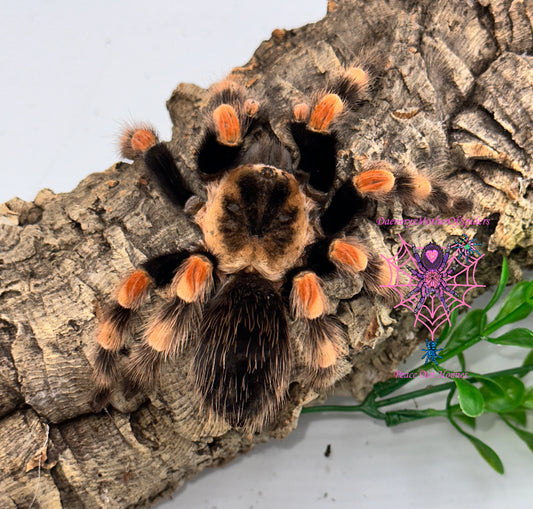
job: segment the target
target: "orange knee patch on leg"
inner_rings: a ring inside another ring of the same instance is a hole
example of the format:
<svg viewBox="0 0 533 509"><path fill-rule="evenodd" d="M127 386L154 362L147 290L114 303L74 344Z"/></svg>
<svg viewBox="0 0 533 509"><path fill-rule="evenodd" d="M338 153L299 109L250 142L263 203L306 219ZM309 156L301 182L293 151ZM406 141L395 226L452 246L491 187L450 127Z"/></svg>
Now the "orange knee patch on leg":
<svg viewBox="0 0 533 509"><path fill-rule="evenodd" d="M222 144L230 146L235 146L242 143L241 134L241 128L238 116L236 110L230 104L223 104L214 109L212 116L215 126L218 141Z"/></svg>
<svg viewBox="0 0 533 509"><path fill-rule="evenodd" d="M246 115L250 117L254 117L257 113L259 109L260 105L259 102L253 99L247 99L244 104L244 110Z"/></svg>
<svg viewBox="0 0 533 509"><path fill-rule="evenodd" d="M316 361L319 368L327 368L335 364L337 360L338 354L337 349L333 343L333 342L326 338L317 348L317 357Z"/></svg>
<svg viewBox="0 0 533 509"><path fill-rule="evenodd" d="M155 133L148 130L143 129L141 130L137 130L133 135L131 139L131 146L134 151L138 152L143 153L156 144L157 140Z"/></svg>
<svg viewBox="0 0 533 509"><path fill-rule="evenodd" d="M295 121L300 123L304 123L308 120L310 112L310 109L308 105L304 103L298 103L300 104L296 104L293 108L293 116Z"/></svg>
<svg viewBox="0 0 533 509"><path fill-rule="evenodd" d="M327 312L327 306L328 302L323 290L320 278L315 274L311 272L305 272L293 278L293 287L291 293L291 300L294 311L297 318L304 318L313 319L323 315Z"/></svg>
<svg viewBox="0 0 533 509"><path fill-rule="evenodd" d="M171 290L173 293L186 302L190 302L203 301L207 296L213 285L213 266L211 262L207 257L200 255L193 255L186 260L174 278L172 283Z"/></svg>
<svg viewBox="0 0 533 509"><path fill-rule="evenodd" d="M331 124L344 109L343 103L339 96L335 94L326 94L318 103L312 111L308 125L311 130L319 132L327 132Z"/></svg>
<svg viewBox="0 0 533 509"><path fill-rule="evenodd" d="M123 345L123 338L122 334L117 325L112 319L108 319L100 324L97 335L97 342L106 350L111 350L115 351L120 349Z"/></svg>
<svg viewBox="0 0 533 509"><path fill-rule="evenodd" d="M332 242L329 251L329 256L331 260L336 266L342 270L347 270L351 272L358 272L363 271L366 269L368 262L368 257L365 250L353 239L339 239Z"/></svg>
<svg viewBox="0 0 533 509"><path fill-rule="evenodd" d="M430 182L428 178L421 175L417 175L414 179L414 196L415 200L419 201L423 201L427 199L430 195L432 191L432 187Z"/></svg>
<svg viewBox="0 0 533 509"><path fill-rule="evenodd" d="M145 339L148 345L153 349L159 352L169 353L174 343L175 331L174 323L170 320L160 320L152 322L145 334Z"/></svg>
<svg viewBox="0 0 533 509"><path fill-rule="evenodd" d="M148 292L151 282L149 275L143 269L138 269L120 284L117 293L117 301L122 307L130 309L137 309L143 302Z"/></svg>
<svg viewBox="0 0 533 509"><path fill-rule="evenodd" d="M362 91L367 88L369 81L369 74L362 69L357 67L353 67L346 70L345 74L348 79Z"/></svg>
<svg viewBox="0 0 533 509"><path fill-rule="evenodd" d="M134 159L140 156L158 142L158 138L156 130L149 126L134 126L126 128L120 140L120 148L122 156L129 159Z"/></svg>
<svg viewBox="0 0 533 509"><path fill-rule="evenodd" d="M387 169L372 169L363 172L360 174L354 177L353 183L357 190L363 194L387 194L393 189L395 182L395 178L392 172Z"/></svg>

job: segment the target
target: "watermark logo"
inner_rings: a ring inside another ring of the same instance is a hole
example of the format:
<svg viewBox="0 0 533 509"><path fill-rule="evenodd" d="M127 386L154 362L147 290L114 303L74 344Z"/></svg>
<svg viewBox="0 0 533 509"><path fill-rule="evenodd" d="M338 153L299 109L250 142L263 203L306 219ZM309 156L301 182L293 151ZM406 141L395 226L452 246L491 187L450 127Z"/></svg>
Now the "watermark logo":
<svg viewBox="0 0 533 509"><path fill-rule="evenodd" d="M469 262L471 258L480 257L481 253L474 247L482 244L474 242L477 239L469 239L466 234L462 234L457 240L451 247L457 251L459 259L463 259L468 262Z"/></svg>
<svg viewBox="0 0 533 509"><path fill-rule="evenodd" d="M488 218L471 218L460 216L448 217L444 218L439 215L435 217L397 218L399 219L380 217L376 219L376 223L380 226L394 226L398 225L408 228L413 226L422 225L426 226L430 225L437 226L448 225L454 227L466 228L470 226L475 226L484 225L489 226L491 220Z"/></svg>
<svg viewBox="0 0 533 509"><path fill-rule="evenodd" d="M429 362L434 362L438 366L437 358L443 359L441 358L443 357L437 354L444 349L443 348L437 349L437 340L432 341L426 340L426 348L421 350L425 352L421 359L425 359L425 365Z"/></svg>
<svg viewBox="0 0 533 509"><path fill-rule="evenodd" d="M464 235L444 247L431 242L420 248L408 244L399 234L400 245L396 255L390 258L384 257L390 272L389 284L383 286L391 288L399 295L399 302L395 307L405 307L414 313L415 317L414 325L422 324L430 334L429 342L435 342L437 329L447 322L451 325L450 316L453 311L460 308L471 308L465 299L468 293L476 288L485 287L476 282L475 275L477 265L484 256L474 247L480 245Z"/></svg>
<svg viewBox="0 0 533 509"><path fill-rule="evenodd" d="M468 373L466 372L434 371L425 371L425 370L409 372L402 372L401 370L397 370L393 373L395 378L408 378L413 379L418 377L422 378L439 379L449 379L462 378L460 379L468 378Z"/></svg>

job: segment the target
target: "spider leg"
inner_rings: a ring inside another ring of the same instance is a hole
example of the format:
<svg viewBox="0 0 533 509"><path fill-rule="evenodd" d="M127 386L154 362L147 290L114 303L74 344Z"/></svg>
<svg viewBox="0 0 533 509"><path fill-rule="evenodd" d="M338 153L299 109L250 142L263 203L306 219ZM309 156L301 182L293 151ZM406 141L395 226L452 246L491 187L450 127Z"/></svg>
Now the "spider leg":
<svg viewBox="0 0 533 509"><path fill-rule="evenodd" d="M329 244L328 253L328 258L336 267L342 273L346 273L352 276L356 275L368 269L369 265L372 261L366 248L356 237L346 237L345 238L335 239Z"/></svg>
<svg viewBox="0 0 533 509"><path fill-rule="evenodd" d="M248 98L245 89L233 81L227 80L213 86L210 90L211 96L206 111L206 130L197 151L197 162L199 171L206 176L214 176L237 165L242 154L242 148L245 136L254 122L260 119L262 111L259 102L254 99Z"/></svg>
<svg viewBox="0 0 533 509"><path fill-rule="evenodd" d="M425 302L426 301L429 294L425 288L425 286L421 286L421 296L415 308L414 313L416 314L418 313Z"/></svg>
<svg viewBox="0 0 533 509"><path fill-rule="evenodd" d="M449 313L450 311L448 306L445 300L444 295L444 291L443 287L439 284L439 286L435 292L437 296L442 304L445 310Z"/></svg>
<svg viewBox="0 0 533 509"><path fill-rule="evenodd" d="M328 311L328 300L322 288L322 281L314 272L307 270L302 270L292 277L291 284L290 298L292 314L297 320L298 324L303 330L299 336L303 349L303 362L308 371L307 382L316 389L321 389L330 385L335 378L335 373L348 353L346 333L339 321L332 316L327 315Z"/></svg>
<svg viewBox="0 0 533 509"><path fill-rule="evenodd" d="M393 294L382 286L389 283L389 275L386 265L379 256L370 254L367 249L361 241L352 237L346 238L338 238L354 217L364 214L368 209L371 200L362 196L360 192L355 188L352 181L348 180L335 192L329 205L320 217L320 226L326 237L318 240L307 249L308 265L320 274L332 273L336 268L352 273L360 272L364 280L366 288L373 292L392 298ZM332 154L332 167L334 172L335 163L334 154Z"/></svg>
<svg viewBox="0 0 533 509"><path fill-rule="evenodd" d="M413 169L408 170L404 168L394 167L386 161L378 160L369 162L363 165L359 173L354 176L352 182L355 189L362 197L384 203L389 203L396 199L405 207L415 204L422 208L433 206L444 213L448 214L458 210L465 211L469 209L470 201L460 198L455 198L448 195L440 185L436 184L433 179Z"/></svg>
<svg viewBox="0 0 533 509"><path fill-rule="evenodd" d="M442 266L445 266L449 258L450 252L452 248L452 247L451 243L446 249L444 255L443 261L442 262Z"/></svg>
<svg viewBox="0 0 533 509"><path fill-rule="evenodd" d="M291 306L294 316L298 318L314 319L325 315L328 311L328 300L324 292L322 280L314 272L307 270L300 270L297 274L292 277L292 287L290 295Z"/></svg>
<svg viewBox="0 0 533 509"><path fill-rule="evenodd" d="M424 270L424 266L421 261L419 252L415 246L412 246L413 252L414 255L418 265L421 270Z"/></svg>
<svg viewBox="0 0 533 509"><path fill-rule="evenodd" d="M422 277L421 280L418 282L417 286L406 295L405 298L406 301L410 299L415 294L420 292L424 283L424 281Z"/></svg>
<svg viewBox="0 0 533 509"><path fill-rule="evenodd" d="M144 334L143 342L133 348L124 375L126 397L141 391L147 391L153 387L161 364L167 357L179 354L186 344L194 335L200 323L201 315L201 306L212 292L215 284L215 259L206 252L190 254L174 271L171 281L167 283L171 299L163 304L149 322Z"/></svg>
<svg viewBox="0 0 533 509"><path fill-rule="evenodd" d="M299 337L302 348L302 359L305 369L304 383L308 384L316 390L323 390L334 383L338 373L345 364L348 353L348 338L343 326L339 320L329 314L313 319L299 319L298 324L302 329L302 333Z"/></svg>
<svg viewBox="0 0 533 509"><path fill-rule="evenodd" d="M186 250L175 253L164 255L148 260L119 284L113 302L104 313L104 319L101 323L98 330L95 357L94 375L96 389L93 399L95 408L102 408L107 404L112 388L118 380L119 376L118 366L120 350L124 347L129 330L130 321L134 313L147 300L151 288L161 288L171 285L176 277L176 272L180 266L190 255ZM158 364L157 359L153 357L154 365ZM131 355L136 356L136 349Z"/></svg>
<svg viewBox="0 0 533 509"><path fill-rule="evenodd" d="M443 290L447 291L449 293L459 299L460 298L458 294L443 281L442 280L439 284L441 287L442 285Z"/></svg>
<svg viewBox="0 0 533 509"><path fill-rule="evenodd" d="M305 103L300 103L293 106L293 121L289 124L289 128L295 142L299 149L300 155L298 170L308 174L310 185L315 189L322 192L329 192L333 185L336 172L337 138L335 127L338 122L349 109L354 109L359 103L369 84L369 74L362 68L354 67L345 70L332 81L327 88Z"/></svg>
<svg viewBox="0 0 533 509"><path fill-rule="evenodd" d="M129 324L134 311L143 303L147 296L152 282L145 270L139 268L119 284L116 294L115 302L104 312L104 320L100 323L97 334L97 342L94 359L94 379L95 391L93 395L93 407L98 411L107 405L112 388L119 379L118 363L120 350L124 347L126 334L128 334Z"/></svg>
<svg viewBox="0 0 533 509"><path fill-rule="evenodd" d="M412 275L416 277L417 279L422 280L424 279L424 275L422 272L418 272L418 271L408 266L405 267L410 271Z"/></svg>
<svg viewBox="0 0 533 509"><path fill-rule="evenodd" d="M364 166L361 172L342 184L333 197L329 206L321 217L321 227L326 234L339 232L349 224L354 217L367 214L373 202L378 201L389 201L395 198L396 194L395 187L396 178L392 166L384 161L375 161Z"/></svg>
<svg viewBox="0 0 533 509"><path fill-rule="evenodd" d="M167 145L159 140L156 132L154 128L147 124L140 124L127 127L123 133L120 144L122 156L128 159L135 159L143 158L146 166L156 180L161 189L173 203L182 208L192 193L177 167L175 160Z"/></svg>
<svg viewBox="0 0 533 509"><path fill-rule="evenodd" d="M330 275L337 271L350 277L360 275L363 279L364 287L372 293L392 299L393 295L387 285L390 281L390 275L385 264L379 256L369 253L368 249L360 239L352 236L337 238L329 236L314 243L307 247L307 267L321 277Z"/></svg>

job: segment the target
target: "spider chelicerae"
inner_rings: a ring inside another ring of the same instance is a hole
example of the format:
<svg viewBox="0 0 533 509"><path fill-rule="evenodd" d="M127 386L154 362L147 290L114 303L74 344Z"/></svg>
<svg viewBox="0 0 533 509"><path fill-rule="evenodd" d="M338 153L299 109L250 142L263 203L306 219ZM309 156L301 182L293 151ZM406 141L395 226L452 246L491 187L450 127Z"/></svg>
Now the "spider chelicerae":
<svg viewBox="0 0 533 509"><path fill-rule="evenodd" d="M433 206L443 213L465 209L467 200L450 197L438 180L413 169L396 168L382 160L369 161L342 183L337 178L338 133L369 89L370 75L365 67L352 67L332 72L327 88L287 107L285 127L299 153L296 159L274 133L268 104L231 80L213 86L205 110L205 128L196 155L197 170L206 184L207 198L194 217L203 234L203 241L183 251L162 254L148 259L120 283L98 329L95 358L95 407L107 406L113 389L121 385L126 394L153 389L161 362L181 353L188 343L192 349L190 379L204 415L223 419L231 425L249 432L262 429L274 416L287 396L294 366L293 341L300 341L306 375L303 382L319 390L332 383L349 350L344 326L332 315L323 282L339 272L348 277L362 277L367 292L380 295L388 278L380 257L366 246L365 239L347 234L347 228L358 217L371 217L376 203L399 202L405 205ZM182 208L194 193L183 178L168 145L158 140L155 130L146 126L127 128L122 138L122 156L132 159L142 158L153 180L161 186L175 206ZM152 289L166 290L166 300L148 320L141 339L125 355L124 350L133 315L144 305ZM296 320L304 332L299 338L289 338L288 323Z"/></svg>
<svg viewBox="0 0 533 509"><path fill-rule="evenodd" d="M431 242L423 248L420 254L415 246L413 246L413 251L417 264L417 268L406 267L418 281L417 286L406 295L405 300L409 300L415 294L419 293L420 297L414 310L415 314L418 313L428 297L434 294L438 297L444 308L449 313L450 311L443 292L447 292L455 297L460 298L457 294L446 282L446 278L452 276L454 271L453 267L447 267L448 260L450 255L451 245L444 251L441 247Z"/></svg>

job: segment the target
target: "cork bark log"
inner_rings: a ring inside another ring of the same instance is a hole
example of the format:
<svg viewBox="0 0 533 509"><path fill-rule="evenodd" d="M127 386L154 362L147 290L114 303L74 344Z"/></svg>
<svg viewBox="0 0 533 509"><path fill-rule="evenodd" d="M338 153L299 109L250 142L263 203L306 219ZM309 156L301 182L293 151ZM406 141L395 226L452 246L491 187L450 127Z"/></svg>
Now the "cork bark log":
<svg viewBox="0 0 533 509"><path fill-rule="evenodd" d="M223 426L213 427L200 420L187 380L188 353L165 367L162 385L153 394L127 402L117 393L108 412L91 413L91 352L99 303L105 301L122 274L148 257L192 244L199 233L185 213L174 211L150 180L142 164L117 163L105 172L90 175L72 192L58 195L43 189L31 204L14 198L0 208L0 508L56 508L145 507L174 490L204 468L222 464L261 441L286 436L297 424L300 407L317 396L299 385L297 372L287 405L272 429L250 439ZM234 77L278 106L286 107L312 82L322 85L330 72L371 50L385 58L385 69L377 80L371 100L363 104L342 140L339 174L346 176L361 155L424 168L449 176L449 191L472 197L475 206L469 217L490 218L490 226L461 228L428 226L380 228L372 219L353 226L378 253L389 254L398 242L398 231L411 243L443 242L452 234L476 235L488 254L478 272L481 283L494 284L502 254L510 256L513 279L533 263L533 0L370 0L330 0L324 20L293 31L275 30L247 64L232 71ZM386 379L419 341L410 317L361 292L360 280L350 284L340 278L329 283L327 289L349 331L351 366L343 381L357 398L365 395L375 382ZM193 85L180 84L167 103L173 125L171 147L181 171L202 196L202 186L194 171L194 151L201 129L201 110L207 92ZM381 207L375 216L396 217L421 215L395 206L390 211ZM279 123L273 129L287 142Z"/></svg>

